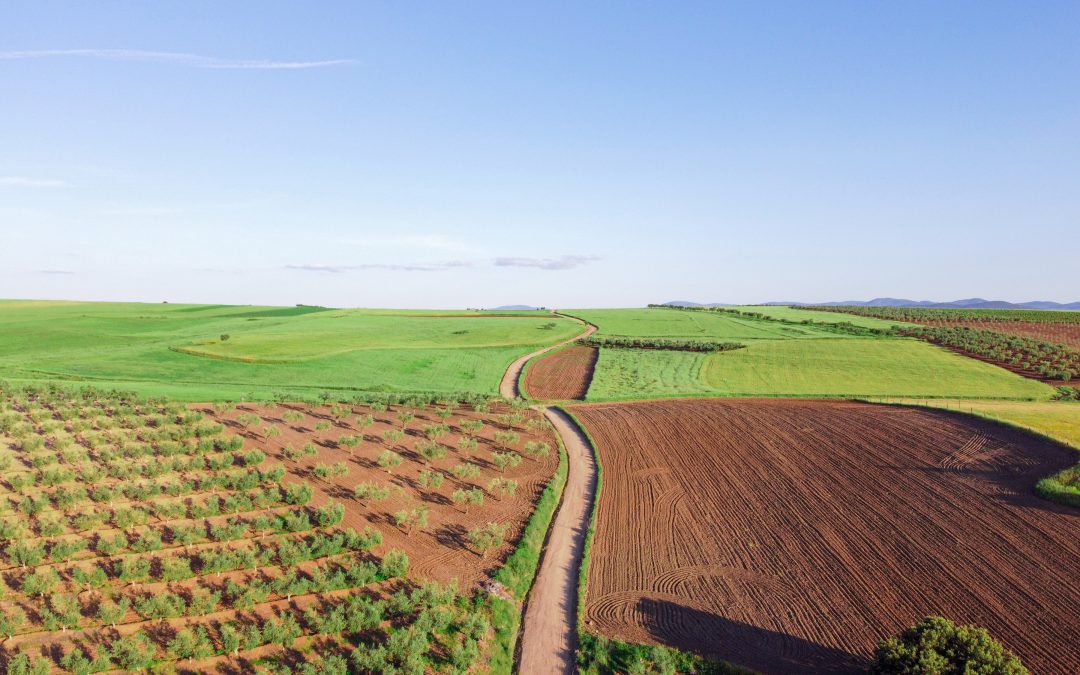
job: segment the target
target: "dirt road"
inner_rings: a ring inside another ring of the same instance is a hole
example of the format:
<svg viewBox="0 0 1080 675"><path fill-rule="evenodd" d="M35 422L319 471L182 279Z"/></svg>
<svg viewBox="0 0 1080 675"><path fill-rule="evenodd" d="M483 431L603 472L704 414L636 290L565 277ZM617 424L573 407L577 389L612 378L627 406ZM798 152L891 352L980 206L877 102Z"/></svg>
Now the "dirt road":
<svg viewBox="0 0 1080 675"><path fill-rule="evenodd" d="M591 448L583 432L569 416L555 407L546 407L544 412L562 438L569 458L568 480L544 549L537 577L529 596L524 618L518 671L529 675L552 673L570 674L575 672L575 654L577 647L576 621L578 577L596 485L596 468Z"/></svg>
<svg viewBox="0 0 1080 675"><path fill-rule="evenodd" d="M587 327L584 332L572 338L549 346L518 358L508 367L501 382L499 391L501 396L508 398L514 398L519 394L518 387L519 377L527 362L537 356L584 337L590 335L596 331L597 327L575 317L558 314L561 316L578 321Z"/></svg>

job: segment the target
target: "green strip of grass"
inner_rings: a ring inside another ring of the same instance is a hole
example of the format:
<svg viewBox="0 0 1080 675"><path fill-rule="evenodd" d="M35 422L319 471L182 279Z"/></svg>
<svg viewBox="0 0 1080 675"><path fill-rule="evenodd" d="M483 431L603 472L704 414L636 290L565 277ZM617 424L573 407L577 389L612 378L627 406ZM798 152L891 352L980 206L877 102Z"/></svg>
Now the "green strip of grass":
<svg viewBox="0 0 1080 675"><path fill-rule="evenodd" d="M516 649L524 607L521 603L527 596L535 580L544 544L554 515L560 503L568 474L568 456L560 436L556 433L559 455L558 468L541 495L517 546L494 576L519 601L515 603L489 594L495 637L491 648L490 671L497 674L510 673L514 671Z"/></svg>
<svg viewBox="0 0 1080 675"><path fill-rule="evenodd" d="M928 398L966 398L1048 400L1055 392L1051 387L986 363L967 358L917 340L890 338L846 338L803 340L762 340L750 342L745 349L713 354L602 349L588 398L591 402L643 398L707 396L861 397L880 396Z"/></svg>

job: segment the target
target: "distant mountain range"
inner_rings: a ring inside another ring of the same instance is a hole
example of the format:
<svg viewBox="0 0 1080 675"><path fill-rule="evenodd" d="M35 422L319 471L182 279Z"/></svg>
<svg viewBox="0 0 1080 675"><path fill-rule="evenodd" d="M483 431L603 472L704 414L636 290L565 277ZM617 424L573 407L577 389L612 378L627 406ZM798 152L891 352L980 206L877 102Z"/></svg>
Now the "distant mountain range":
<svg viewBox="0 0 1080 675"><path fill-rule="evenodd" d="M877 298L867 301L835 301L815 303L776 301L758 303L764 305L791 306L805 306L809 305L826 306L876 306L899 307L953 308L976 309L1026 309L1049 310L1080 310L1080 302L1060 303L1049 301L1033 301L1021 303L1015 303L999 300L988 300L981 298L962 299L949 302L919 301L896 298ZM670 301L662 304L673 306L694 307L712 307L733 306L728 303L699 303L688 301Z"/></svg>
<svg viewBox="0 0 1080 675"><path fill-rule="evenodd" d="M490 311L513 311L536 310L540 308L528 305L503 305L491 309Z"/></svg>

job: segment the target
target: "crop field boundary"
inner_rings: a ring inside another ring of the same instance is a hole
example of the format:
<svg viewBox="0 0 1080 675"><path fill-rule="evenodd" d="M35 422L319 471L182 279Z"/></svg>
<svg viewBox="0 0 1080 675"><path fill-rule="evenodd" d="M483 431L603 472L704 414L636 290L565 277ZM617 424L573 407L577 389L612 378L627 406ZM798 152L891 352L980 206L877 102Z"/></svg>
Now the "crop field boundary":
<svg viewBox="0 0 1080 675"><path fill-rule="evenodd" d="M667 395L660 393L652 393L645 397L630 394L623 396L588 398L583 403L612 403L655 400L701 399L706 398L732 399L757 398L824 400L845 401L862 401L871 402L889 397L883 397L860 394L795 394L773 393L738 393L717 391L713 392L684 393L680 392ZM1047 399L1027 397L964 396L970 400L1036 402L1046 402ZM956 401L958 397L949 395L931 396L921 395L909 397L897 396L891 398L915 401L928 400Z"/></svg>
<svg viewBox="0 0 1080 675"><path fill-rule="evenodd" d="M1072 450L1080 452L1080 446L1055 436L1033 426L1000 418L971 408L965 411L959 401L957 409L943 408L920 403L916 400L899 400L864 398L855 400L871 404L901 407L911 407L926 410L946 413L952 415L971 416L1010 428L1032 434L1042 439ZM1077 464L1041 479L1034 487L1034 494L1050 501L1063 505L1080 508L1080 491L1066 484L1065 477L1080 473L1080 456Z"/></svg>
<svg viewBox="0 0 1080 675"><path fill-rule="evenodd" d="M558 342L512 360L506 368L498 389L499 393L504 397L510 399L521 396L521 388L523 373L529 362L536 358L550 353L559 348L573 344L578 340L594 333L599 329L595 325L575 316L554 312L554 316L565 318L578 322L586 327L585 331L568 339Z"/></svg>

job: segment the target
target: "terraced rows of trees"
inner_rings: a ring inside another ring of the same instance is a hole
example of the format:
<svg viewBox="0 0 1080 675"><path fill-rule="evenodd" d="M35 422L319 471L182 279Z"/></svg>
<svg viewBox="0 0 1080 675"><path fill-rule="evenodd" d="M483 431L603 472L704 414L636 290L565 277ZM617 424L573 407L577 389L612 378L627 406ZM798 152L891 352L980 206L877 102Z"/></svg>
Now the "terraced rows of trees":
<svg viewBox="0 0 1080 675"><path fill-rule="evenodd" d="M898 320L934 327L962 327L993 331L1044 342L1062 345L1075 351L1080 351L1080 311L1004 310L953 309L935 308L846 307L815 307L810 309L833 312L838 311L849 314Z"/></svg>
<svg viewBox="0 0 1080 675"><path fill-rule="evenodd" d="M962 321L975 320L999 322L1024 322L1080 324L1080 312L1063 310L989 309L940 308L926 307L847 306L800 306L800 309L848 314L912 323L924 323L932 321Z"/></svg>
<svg viewBox="0 0 1080 675"><path fill-rule="evenodd" d="M325 413L299 405L239 408L228 403L200 410L164 400L46 387L19 389L0 383L0 633L4 639L0 657L8 673L44 673L56 668L75 673L144 668L163 662L205 673L219 662L272 672L466 672L478 662L490 633L490 610L480 589L419 581L410 574L410 545L424 545L418 532L470 516L447 546L466 549L478 568L504 547L511 529L522 525L512 514L523 462L534 469L552 453L545 422L522 410L493 411L488 403L477 403L489 422L448 402L434 409L335 404ZM299 450L278 440L311 437ZM385 429L379 438L363 432L375 425Z"/></svg>

